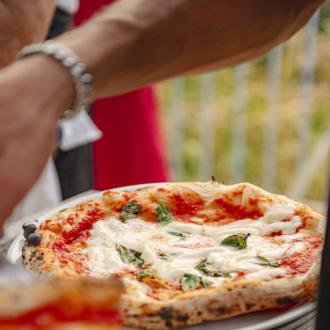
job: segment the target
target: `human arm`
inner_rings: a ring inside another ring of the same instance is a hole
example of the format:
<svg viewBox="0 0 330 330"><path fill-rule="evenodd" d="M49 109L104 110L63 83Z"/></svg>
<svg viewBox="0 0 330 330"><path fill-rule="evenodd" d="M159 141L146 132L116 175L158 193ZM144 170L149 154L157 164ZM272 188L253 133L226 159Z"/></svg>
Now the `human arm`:
<svg viewBox="0 0 330 330"><path fill-rule="evenodd" d="M121 0L99 15L80 29L71 32L58 39L64 44L78 53L94 76L94 89L96 97L118 94L154 82L193 71L204 71L211 68L221 68L252 59L264 53L276 45L286 40L304 24L323 1L317 0L279 0L275 1L253 0L166 0Z"/></svg>
<svg viewBox="0 0 330 330"><path fill-rule="evenodd" d="M87 65L94 78L94 97L118 94L157 81L195 70L224 67L257 57L280 42L288 38L307 21L322 1L318 0L279 0L275 1L253 0L248 1L242 0L121 0L82 27L57 39L76 52ZM0 186L7 192L2 197L0 213L0 221L5 218L13 207L24 195L38 176L55 142L54 136L56 121L71 104L74 97L74 89L67 72L55 61L39 54L18 62L4 70L0 75Z"/></svg>
<svg viewBox="0 0 330 330"><path fill-rule="evenodd" d="M0 0L0 68L12 62L16 55L22 47L30 43L42 40L44 39L48 30L55 6L55 0Z"/></svg>

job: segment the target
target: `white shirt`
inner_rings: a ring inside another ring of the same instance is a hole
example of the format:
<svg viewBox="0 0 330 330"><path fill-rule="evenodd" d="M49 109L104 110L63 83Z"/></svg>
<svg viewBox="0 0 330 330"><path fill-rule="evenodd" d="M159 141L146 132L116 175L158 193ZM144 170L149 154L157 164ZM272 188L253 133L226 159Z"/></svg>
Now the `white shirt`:
<svg viewBox="0 0 330 330"><path fill-rule="evenodd" d="M79 0L57 0L57 6L62 9L66 11L71 14L73 14L77 12L79 7Z"/></svg>

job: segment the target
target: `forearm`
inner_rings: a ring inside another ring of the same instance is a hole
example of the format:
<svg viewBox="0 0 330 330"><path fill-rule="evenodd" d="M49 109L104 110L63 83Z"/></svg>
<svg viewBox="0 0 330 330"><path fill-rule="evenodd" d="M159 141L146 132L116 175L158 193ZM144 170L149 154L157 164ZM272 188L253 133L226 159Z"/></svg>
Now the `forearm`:
<svg viewBox="0 0 330 330"><path fill-rule="evenodd" d="M12 62L19 50L24 46L30 43L43 40L48 30L55 6L55 0L1 0L0 5L0 67L4 66Z"/></svg>
<svg viewBox="0 0 330 330"><path fill-rule="evenodd" d="M94 77L94 89L96 97L117 94L157 81L192 71L223 67L239 63L256 57L288 38L306 22L322 1L286 0L269 1L259 0L228 0L224 1L214 0L121 0L81 28L60 38L61 42L76 51L87 64Z"/></svg>
<svg viewBox="0 0 330 330"><path fill-rule="evenodd" d="M96 97L118 94L157 81L195 70L218 68L238 63L258 56L277 44L285 40L304 24L322 1L317 0L143 0L119 0L115 5L90 21L84 26L59 38L62 43L76 52L87 65L94 78L93 85ZM58 62L46 56L36 55L17 62L0 71L0 185L5 193L0 204L0 224L37 179L55 143L55 135L56 121L72 103L75 96L74 87L69 75ZM16 0L24 3L32 0Z"/></svg>

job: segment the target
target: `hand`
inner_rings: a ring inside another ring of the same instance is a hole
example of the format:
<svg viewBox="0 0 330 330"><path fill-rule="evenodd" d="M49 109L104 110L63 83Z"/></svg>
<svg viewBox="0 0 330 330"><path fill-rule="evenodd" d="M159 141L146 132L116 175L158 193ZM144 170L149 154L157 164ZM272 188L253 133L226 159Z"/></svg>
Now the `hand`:
<svg viewBox="0 0 330 330"><path fill-rule="evenodd" d="M68 74L54 61L43 56L34 56L18 62L0 71L0 184L1 190L0 213L0 228L4 221L10 214L15 206L25 195L39 176L48 158L55 146L56 124L57 120L70 104L74 96L74 90Z"/></svg>
<svg viewBox="0 0 330 330"><path fill-rule="evenodd" d="M50 25L51 20L53 16L55 7L55 0L0 0L0 45L1 49L0 56L0 67L11 63L20 49L27 44L40 41L45 38Z"/></svg>

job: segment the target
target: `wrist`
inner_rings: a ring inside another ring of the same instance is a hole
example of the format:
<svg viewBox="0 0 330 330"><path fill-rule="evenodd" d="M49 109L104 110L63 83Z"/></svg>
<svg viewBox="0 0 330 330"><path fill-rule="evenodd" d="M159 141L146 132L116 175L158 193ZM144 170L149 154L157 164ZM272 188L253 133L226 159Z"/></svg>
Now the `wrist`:
<svg viewBox="0 0 330 330"><path fill-rule="evenodd" d="M64 118L70 118L78 114L82 110L88 107L92 99L92 75L87 71L86 64L82 62L78 55L69 48L58 42L54 41L45 41L47 42L32 44L23 48L19 55L19 59L37 55L42 55L51 59L61 66L62 70L64 69L70 77L75 87L76 94L74 103L71 106L64 114Z"/></svg>
<svg viewBox="0 0 330 330"><path fill-rule="evenodd" d="M15 63L17 74L24 75L23 81L23 85L27 93L30 93L31 102L35 102L30 105L35 107L35 109L54 117L56 120L61 117L70 108L74 101L75 97L75 87L68 72L58 63L52 59L41 54L25 58Z"/></svg>

